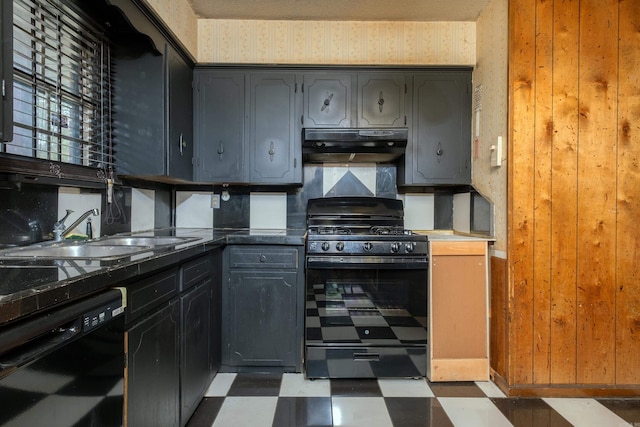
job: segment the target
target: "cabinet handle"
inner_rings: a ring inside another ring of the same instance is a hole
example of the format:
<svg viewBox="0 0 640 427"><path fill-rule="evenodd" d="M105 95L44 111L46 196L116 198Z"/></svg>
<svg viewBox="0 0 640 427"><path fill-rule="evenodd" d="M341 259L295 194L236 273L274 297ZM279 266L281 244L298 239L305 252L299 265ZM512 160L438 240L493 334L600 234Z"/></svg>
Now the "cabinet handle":
<svg viewBox="0 0 640 427"><path fill-rule="evenodd" d="M183 134L181 133L179 137L179 146L180 154L183 155L183 151L186 147L186 143L184 140Z"/></svg>
<svg viewBox="0 0 640 427"><path fill-rule="evenodd" d="M332 92L324 101L322 107L321 106L321 111L323 111L328 107L330 106L330 103L334 95Z"/></svg>
<svg viewBox="0 0 640 427"><path fill-rule="evenodd" d="M438 156L437 159L438 163L439 163L444 152L441 145L441 142L439 142L437 147L436 154Z"/></svg>
<svg viewBox="0 0 640 427"><path fill-rule="evenodd" d="M270 144L270 148L268 152L268 153L270 157L270 161L273 162L273 160L275 152L273 140L272 142L271 140Z"/></svg>
<svg viewBox="0 0 640 427"><path fill-rule="evenodd" d="M379 94L379 98L378 102L379 108L379 112L382 113L383 111L384 98L383 93L382 90Z"/></svg>
<svg viewBox="0 0 640 427"><path fill-rule="evenodd" d="M220 143L217 152L219 154L219 158L221 161L223 156L224 150L223 143Z"/></svg>

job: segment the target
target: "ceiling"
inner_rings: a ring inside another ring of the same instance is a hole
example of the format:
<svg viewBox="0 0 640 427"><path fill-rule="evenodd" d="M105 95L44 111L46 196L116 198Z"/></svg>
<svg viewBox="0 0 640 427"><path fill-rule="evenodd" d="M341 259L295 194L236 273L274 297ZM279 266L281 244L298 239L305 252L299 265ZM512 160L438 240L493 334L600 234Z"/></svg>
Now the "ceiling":
<svg viewBox="0 0 640 427"><path fill-rule="evenodd" d="M481 12L491 0L189 0L198 18L209 19L302 20L359 21L476 21Z"/></svg>

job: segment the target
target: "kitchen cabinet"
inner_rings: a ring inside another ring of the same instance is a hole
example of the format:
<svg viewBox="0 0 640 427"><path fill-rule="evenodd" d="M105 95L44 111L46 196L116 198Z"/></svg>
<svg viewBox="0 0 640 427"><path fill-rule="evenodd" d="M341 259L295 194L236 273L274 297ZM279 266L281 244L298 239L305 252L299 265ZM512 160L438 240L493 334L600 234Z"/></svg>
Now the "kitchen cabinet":
<svg viewBox="0 0 640 427"><path fill-rule="evenodd" d="M189 262L181 267L180 304L180 425L184 427L195 410L211 381L210 351L211 345L210 321L211 317L212 261L211 256L207 255Z"/></svg>
<svg viewBox="0 0 640 427"><path fill-rule="evenodd" d="M407 125L407 120L405 110L405 101L408 87L404 73L380 72L362 72L357 74L357 88L358 92L357 103L357 127L403 127Z"/></svg>
<svg viewBox="0 0 640 427"><path fill-rule="evenodd" d="M302 337L304 281L301 267L303 252L303 247L272 245L230 245L225 248L223 260L222 365L226 371L233 372L249 367L269 367L280 368L289 371L300 372L302 364Z"/></svg>
<svg viewBox="0 0 640 427"><path fill-rule="evenodd" d="M174 268L127 286L127 307L125 313L125 349L127 362L125 376L125 408L127 426L177 426L179 422L179 305L176 297L178 286L178 270Z"/></svg>
<svg viewBox="0 0 640 427"><path fill-rule="evenodd" d="M247 145L247 152L250 156L249 165L249 182L264 184L302 183L301 144L300 140L301 128L297 118L301 109L301 97L297 96L297 78L295 74L289 73L279 73L264 72L250 74L249 126L249 141Z"/></svg>
<svg viewBox="0 0 640 427"><path fill-rule="evenodd" d="M429 343L427 375L431 381L485 381L489 379L488 336L487 245L486 241L430 241L430 250L431 258L429 288Z"/></svg>
<svg viewBox="0 0 640 427"><path fill-rule="evenodd" d="M244 126L245 106L245 74L240 72L201 70L196 70L194 74L194 120L195 138L194 179L199 182L242 182L244 178L244 141L245 130Z"/></svg>
<svg viewBox="0 0 640 427"><path fill-rule="evenodd" d="M259 71L198 69L194 81L196 143L195 158L195 177L198 182L272 184L302 184L301 146L300 139L301 129L299 120L302 102L298 88L299 75L280 71Z"/></svg>
<svg viewBox="0 0 640 427"><path fill-rule="evenodd" d="M413 77L413 98L412 116L413 124L410 129L411 133L404 162L399 168L398 185L470 184L471 178L471 71L449 70L417 73Z"/></svg>
<svg viewBox="0 0 640 427"><path fill-rule="evenodd" d="M379 127L403 127L407 125L406 111L407 95L407 78L405 72L369 72L325 71L304 73L304 105L303 126L309 128L362 127L366 128ZM351 88L355 88L355 96Z"/></svg>
<svg viewBox="0 0 640 427"><path fill-rule="evenodd" d="M341 72L332 72L328 71L321 73L304 73L304 105L303 126L310 128L339 128L352 126L352 113L354 102L352 98L352 74Z"/></svg>
<svg viewBox="0 0 640 427"><path fill-rule="evenodd" d="M191 181L193 176L192 168L193 148L192 140L193 128L191 90L192 72L191 67L172 46L167 43L162 47L162 53L147 51L132 57L129 48L121 55L116 48L114 57L115 81L114 88L114 137L117 143L116 148L117 171L119 175L147 178L161 177L187 181Z"/></svg>

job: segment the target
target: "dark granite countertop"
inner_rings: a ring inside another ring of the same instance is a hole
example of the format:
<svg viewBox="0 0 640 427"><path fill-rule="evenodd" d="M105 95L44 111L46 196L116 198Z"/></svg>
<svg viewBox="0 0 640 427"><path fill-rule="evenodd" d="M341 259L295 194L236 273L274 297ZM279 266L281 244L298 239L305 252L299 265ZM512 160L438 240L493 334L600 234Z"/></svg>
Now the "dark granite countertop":
<svg viewBox="0 0 640 427"><path fill-rule="evenodd" d="M141 233L126 233L132 236L171 236L190 237L194 240L182 244L153 249L115 260L108 261L79 259L75 260L32 257L28 259L0 259L0 325L31 314L36 313L110 287L126 283L138 276L147 274L184 261L226 244L251 244L304 245L306 230L205 229L177 228L170 228Z"/></svg>

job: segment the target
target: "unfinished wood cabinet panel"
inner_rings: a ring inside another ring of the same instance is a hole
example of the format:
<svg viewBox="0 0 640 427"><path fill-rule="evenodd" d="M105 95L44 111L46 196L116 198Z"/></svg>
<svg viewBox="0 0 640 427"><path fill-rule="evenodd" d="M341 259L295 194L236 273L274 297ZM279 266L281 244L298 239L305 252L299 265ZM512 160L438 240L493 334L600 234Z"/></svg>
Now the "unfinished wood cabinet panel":
<svg viewBox="0 0 640 427"><path fill-rule="evenodd" d="M636 69L640 56L639 8L637 2L626 0L588 0L574 1L513 0L509 2L509 79L508 212L506 309L493 320L498 331L506 330L506 334L495 339L506 344L504 363L493 363L494 375L502 380L510 395L607 396L640 396L640 284L637 262L640 245L639 215L640 157L640 78Z"/></svg>
<svg viewBox="0 0 640 427"><path fill-rule="evenodd" d="M487 330L488 331L486 242L445 242L431 242L430 297L430 326L428 378L432 381L467 381L488 379L489 370Z"/></svg>

